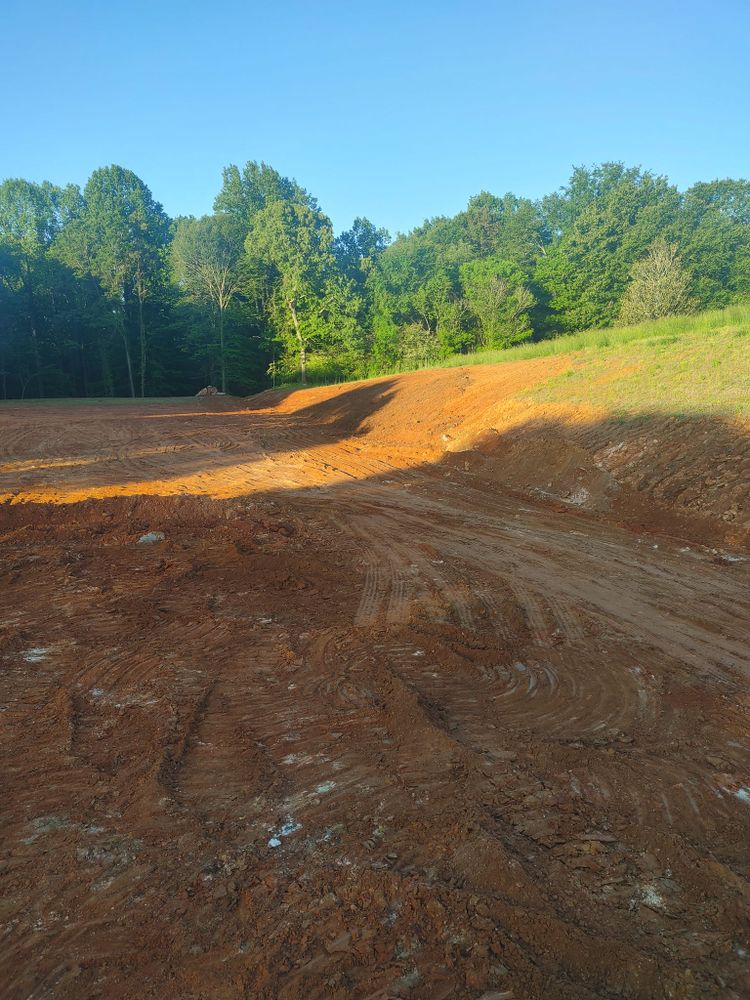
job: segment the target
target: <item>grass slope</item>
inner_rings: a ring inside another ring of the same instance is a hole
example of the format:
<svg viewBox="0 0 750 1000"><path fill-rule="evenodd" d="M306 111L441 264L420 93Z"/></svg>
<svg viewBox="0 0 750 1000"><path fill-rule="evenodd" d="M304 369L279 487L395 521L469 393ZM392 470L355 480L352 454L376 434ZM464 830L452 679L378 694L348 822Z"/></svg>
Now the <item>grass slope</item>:
<svg viewBox="0 0 750 1000"><path fill-rule="evenodd" d="M564 403L570 405L585 404L617 415L652 414L679 416L708 415L745 421L750 419L750 332L747 325L700 326L696 329L637 340L621 341L611 346L585 349L571 356L571 368L524 394L535 402Z"/></svg>
<svg viewBox="0 0 750 1000"><path fill-rule="evenodd" d="M454 355L439 363L436 367L450 367L471 364L493 364L584 351L599 351L637 341L649 341L667 342L697 335L705 336L722 332L738 333L746 336L750 331L750 303L731 306L721 310L713 310L690 315L669 317L632 326L589 330L537 342L523 344L506 350L479 351L469 355Z"/></svg>

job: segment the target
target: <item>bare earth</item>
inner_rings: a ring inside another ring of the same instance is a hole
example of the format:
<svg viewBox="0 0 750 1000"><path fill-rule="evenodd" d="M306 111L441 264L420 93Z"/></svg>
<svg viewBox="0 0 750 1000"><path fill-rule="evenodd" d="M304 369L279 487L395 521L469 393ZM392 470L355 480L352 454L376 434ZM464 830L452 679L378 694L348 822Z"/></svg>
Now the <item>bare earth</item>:
<svg viewBox="0 0 750 1000"><path fill-rule="evenodd" d="M473 371L432 372L304 393L169 404L5 406L0 411L0 980L3 997L374 998L739 998L750 996L750 605L747 506L750 436L745 428L699 422L615 422L593 413L538 412L516 395L562 361L551 359ZM146 531L164 531L163 543L137 544Z"/></svg>

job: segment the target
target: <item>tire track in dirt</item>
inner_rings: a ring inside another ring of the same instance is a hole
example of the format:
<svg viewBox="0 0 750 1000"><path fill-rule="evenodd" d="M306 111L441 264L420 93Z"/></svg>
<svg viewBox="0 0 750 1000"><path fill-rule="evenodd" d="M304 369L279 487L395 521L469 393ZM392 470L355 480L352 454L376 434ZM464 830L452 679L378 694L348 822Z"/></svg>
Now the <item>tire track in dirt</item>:
<svg viewBox="0 0 750 1000"><path fill-rule="evenodd" d="M615 648L611 659L600 658L582 671L580 667L581 654L575 648L585 637L584 621L597 618L598 608L579 604L574 613L567 599L537 595L529 588L514 582L511 587L530 624L533 642L542 647L555 647L556 664L533 661L513 663L505 690L486 696L504 709L502 725L517 724L541 734L574 741L600 739L604 745L620 738L633 741L631 733L658 724L664 728L658 707L659 693L643 683L639 664ZM643 818L651 804L643 800L639 788L662 789L657 796L664 806L664 817L669 827L677 824L685 835L704 835L711 824L711 813L725 821L729 814L719 800L727 795L708 775L709 768L660 760L644 773L639 762L638 773L618 788L618 799L630 800L632 812ZM588 789L593 800L604 805L613 795L603 775L589 774ZM559 643L574 647L569 657ZM475 595L486 604L486 590ZM466 715L465 704L457 715Z"/></svg>
<svg viewBox="0 0 750 1000"><path fill-rule="evenodd" d="M649 827L677 829L684 836L731 835L732 824L744 818L741 805L721 784L710 765L690 759L664 757L657 737L647 753L631 749L634 732L643 740L655 721L661 739L668 739L674 726L657 705L657 689L642 698L644 687L638 667L626 668L622 652L608 661L608 670L602 671L603 662L580 665L581 650L557 656L557 664L517 660L508 667L496 668L494 678L485 672L471 681L457 669L447 670L431 655L415 660L404 647L394 647L389 654L400 675L425 703L432 705L448 734L490 762L501 730L507 740L515 731L524 738L529 733L556 748L568 746L587 761L585 770L571 769L577 785L590 804L611 811L614 803ZM613 777L617 787L616 798L612 790ZM654 816L654 800L659 811Z"/></svg>

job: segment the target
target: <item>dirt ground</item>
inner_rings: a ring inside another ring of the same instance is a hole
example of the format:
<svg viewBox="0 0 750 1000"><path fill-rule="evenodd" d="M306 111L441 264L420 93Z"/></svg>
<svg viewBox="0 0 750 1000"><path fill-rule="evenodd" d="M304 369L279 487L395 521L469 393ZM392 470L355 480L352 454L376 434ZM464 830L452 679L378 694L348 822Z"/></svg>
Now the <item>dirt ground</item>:
<svg viewBox="0 0 750 1000"><path fill-rule="evenodd" d="M4 406L0 412L0 980L3 997L358 998L741 998L750 996L750 560L750 437L747 428L699 420L622 418L534 407L522 399L541 362L429 373L301 393L163 404ZM165 533L163 542L138 543L149 531Z"/></svg>

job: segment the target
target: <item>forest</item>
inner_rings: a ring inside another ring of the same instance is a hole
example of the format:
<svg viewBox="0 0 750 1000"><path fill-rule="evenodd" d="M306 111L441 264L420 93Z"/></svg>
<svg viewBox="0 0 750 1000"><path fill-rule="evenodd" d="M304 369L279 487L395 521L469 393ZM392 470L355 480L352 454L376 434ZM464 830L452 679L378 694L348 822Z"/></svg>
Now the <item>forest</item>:
<svg viewBox="0 0 750 1000"><path fill-rule="evenodd" d="M162 396L192 394L209 383L237 395L280 384L336 381L433 364L452 354L509 347L527 340L721 306L750 298L750 181L729 179L700 182L681 192L663 176L615 162L574 169L567 185L539 200L480 192L455 217L437 217L396 238L364 217L337 235L313 194L266 164L254 162L226 167L210 216L169 218L144 181L131 171L115 165L95 170L83 188L7 178L0 186L0 385L3 398Z"/></svg>

